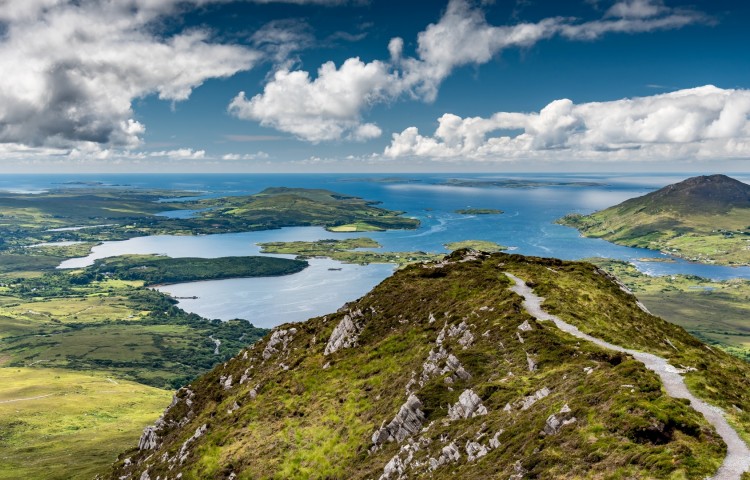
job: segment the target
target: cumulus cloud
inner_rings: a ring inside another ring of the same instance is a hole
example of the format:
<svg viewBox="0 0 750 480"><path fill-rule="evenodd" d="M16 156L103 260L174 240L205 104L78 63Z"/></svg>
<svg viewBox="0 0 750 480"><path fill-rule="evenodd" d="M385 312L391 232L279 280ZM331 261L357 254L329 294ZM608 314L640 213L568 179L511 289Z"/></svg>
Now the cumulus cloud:
<svg viewBox="0 0 750 480"><path fill-rule="evenodd" d="M181 9L217 0L128 0L116 1L78 0L0 0L0 27L4 28L0 45L0 143L70 148L86 142L104 145L132 147L138 144L146 127L133 118L132 101L153 94L166 101L181 101L187 99L193 90L209 78L227 77L252 67L260 54L246 47L214 43L208 30L193 29L162 37L157 32L158 21L165 16L179 13Z"/></svg>
<svg viewBox="0 0 750 480"><path fill-rule="evenodd" d="M434 135L422 136L416 127L411 127L393 135L392 141L383 154L388 158L417 157L500 161L527 158L572 160L583 159L613 159L750 158L750 90L721 89L710 85L658 95L613 101L576 104L568 99L555 100L536 113L498 112L489 118L475 117L464 118L451 114L443 114Z"/></svg>
<svg viewBox="0 0 750 480"><path fill-rule="evenodd" d="M175 159L202 159L206 158L206 150L195 150L191 148L181 148L179 149L170 150L162 151L156 151L148 153L148 156L153 157L165 157Z"/></svg>
<svg viewBox="0 0 750 480"><path fill-rule="evenodd" d="M365 107L393 95L388 89L394 84L395 78L385 63L378 61L366 63L357 58L349 58L338 69L332 61L322 64L315 79L311 79L308 72L282 69L275 73L272 81L265 85L263 92L248 99L243 91L233 98L228 110L239 118L259 121L261 125L273 127L313 142L338 139L346 137L356 140L363 140L379 136L381 132L377 125L360 123L360 113Z"/></svg>
<svg viewBox="0 0 750 480"><path fill-rule="evenodd" d="M271 158L266 152L260 151L259 152L246 154L240 154L232 153L223 155L220 159L227 161L255 160L266 159Z"/></svg>
<svg viewBox="0 0 750 480"><path fill-rule="evenodd" d="M420 100L430 102L436 98L441 83L457 68L467 65L481 65L490 61L505 49L530 47L545 39L560 36L572 40L593 40L610 32L633 33L680 27L707 20L705 16L692 10L668 8L660 0L624 0L613 5L601 19L583 23L575 18L553 17L531 23L497 26L488 23L481 6L470 0L450 0L444 13L438 22L429 25L418 35L416 57L404 57L404 39L394 38L388 43L389 60L365 63L356 58L347 59L339 69L331 61L319 68L317 78L305 71L282 69L266 84L263 92L248 99L243 91L236 96L228 108L231 113L242 119L258 121L262 125L293 134L301 139L313 142L342 139L365 140L379 136L381 131L377 125L363 122L363 113L374 104L391 101L405 95Z"/></svg>

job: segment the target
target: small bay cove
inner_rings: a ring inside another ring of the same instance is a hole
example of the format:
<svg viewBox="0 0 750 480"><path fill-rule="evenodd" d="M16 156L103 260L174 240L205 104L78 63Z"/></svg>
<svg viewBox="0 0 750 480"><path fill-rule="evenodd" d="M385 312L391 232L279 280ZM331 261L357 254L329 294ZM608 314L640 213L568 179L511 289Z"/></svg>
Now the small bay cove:
<svg viewBox="0 0 750 480"><path fill-rule="evenodd" d="M572 212L588 213L648 192L675 179L671 177L586 176L558 175L547 179L588 180L602 183L594 186L557 186L530 188L485 188L439 184L454 175L411 175L401 183L386 183L361 179L353 181L346 175L241 175L192 176L151 175L145 176L112 176L111 182L139 187L199 191L209 196L237 195L257 192L271 186L322 188L381 202L384 208L401 211L421 221L420 229L357 233L328 232L318 227L298 227L239 233L192 236L150 236L104 243L94 247L90 256L64 261L59 268L78 268L89 265L96 259L126 254L162 254L174 257L213 257L259 255L258 243L370 237L382 245L382 251L422 252L447 252L444 244L464 240L482 240L510 246L510 253L569 259L604 257L630 262L647 275L695 275L713 279L750 278L750 269L698 264L676 259L672 262L649 262L640 259L657 257L672 258L654 251L620 246L598 239L581 237L575 229L554 224L554 220ZM299 273L282 277L220 280L157 287L179 298L180 307L203 316L223 319L244 318L263 328L336 311L341 305L363 295L393 272L393 265L345 265L326 259L313 259L308 268ZM455 211L467 208L494 208L506 212L499 215L461 215ZM489 179L498 177L472 174L472 178ZM45 182L38 182L37 188L49 187ZM540 176L515 175L520 178L536 178Z"/></svg>

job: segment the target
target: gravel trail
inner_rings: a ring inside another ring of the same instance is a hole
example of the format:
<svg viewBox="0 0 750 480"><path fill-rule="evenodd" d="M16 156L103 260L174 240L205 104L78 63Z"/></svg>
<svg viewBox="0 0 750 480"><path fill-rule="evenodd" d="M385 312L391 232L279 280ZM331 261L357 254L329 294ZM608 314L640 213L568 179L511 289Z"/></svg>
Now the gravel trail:
<svg viewBox="0 0 750 480"><path fill-rule="evenodd" d="M654 371L660 378L668 395L675 398L684 398L690 400L692 408L704 415L707 421L712 424L727 446L727 454L722 465L711 480L740 480L743 473L750 470L750 449L729 424L720 408L711 405L693 395L687 388L680 371L668 363L666 359L652 354L624 348L591 336L582 332L576 327L544 311L541 306L545 298L537 296L529 286L521 279L511 274L506 272L507 276L515 282L511 290L524 298L523 304L527 312L541 321L552 321L561 330L581 339L589 341L604 348L628 354L640 361L650 370Z"/></svg>

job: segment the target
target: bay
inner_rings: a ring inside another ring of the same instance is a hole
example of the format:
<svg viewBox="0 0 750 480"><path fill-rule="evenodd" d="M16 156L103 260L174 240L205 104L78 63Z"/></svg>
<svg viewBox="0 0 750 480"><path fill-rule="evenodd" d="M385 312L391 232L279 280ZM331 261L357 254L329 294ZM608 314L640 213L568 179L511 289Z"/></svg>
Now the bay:
<svg viewBox="0 0 750 480"><path fill-rule="evenodd" d="M393 175L334 174L303 175L85 175L67 179L140 188L154 188L193 191L204 197L251 194L273 186L324 188L381 202L383 207L400 211L421 221L420 229L361 234L335 233L312 227L202 236L158 236L137 238L121 242L107 242L96 247L87 258L64 261L62 269L89 265L94 259L129 253L157 253L173 256L210 257L259 254L256 243L270 241L311 240L368 236L378 241L385 251L446 252L445 243L468 239L493 241L510 247L514 253L572 259L607 257L631 262L648 275L690 274L715 279L750 278L750 268L704 265L677 259L673 262L641 262L640 258L663 257L659 252L619 246L601 240L581 237L575 229L554 224L555 219L572 212L590 213L683 179L690 175L539 174L513 175L489 174L399 174L397 179L387 179ZM306 271L284 277L223 280L159 287L175 296L199 298L179 300L182 308L212 318L244 318L264 326L305 319L311 316L334 311L343 304L364 294L394 271L390 265L353 266L327 260L314 260ZM601 185L575 186L540 186L533 188L510 188L443 185L450 178L489 181L504 179L543 182L596 182ZM6 176L0 182L0 189L21 188L35 192L60 186L61 176L27 176L13 183ZM465 208L493 208L505 211L500 215L462 215L454 212ZM748 182L748 175L732 175L740 180Z"/></svg>

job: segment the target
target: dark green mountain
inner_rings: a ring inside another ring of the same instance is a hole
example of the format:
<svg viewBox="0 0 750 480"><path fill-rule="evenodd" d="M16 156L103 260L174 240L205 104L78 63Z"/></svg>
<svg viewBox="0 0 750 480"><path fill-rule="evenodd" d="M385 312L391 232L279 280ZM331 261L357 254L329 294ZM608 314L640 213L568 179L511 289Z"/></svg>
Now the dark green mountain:
<svg viewBox="0 0 750 480"><path fill-rule="evenodd" d="M680 381L680 371L693 394L722 409L741 435L750 438L750 365L701 343L682 329L647 313L630 293L609 276L591 264L462 250L437 263L414 265L397 272L364 297L341 308L338 312L302 323L281 325L263 340L177 392L165 414L101 478L126 479L202 479L325 478L329 479L410 478L512 479L531 478L703 478L713 475L724 461L731 435L736 439L729 452L748 450L730 427L720 432L686 400L671 397L658 375L644 366L639 353L613 350L567 333L549 321L540 321L529 313L509 273L545 300L541 308L583 332L616 345L661 356L670 363L659 368Z"/></svg>
<svg viewBox="0 0 750 480"><path fill-rule="evenodd" d="M578 228L584 236L601 238L622 245L658 250L692 260L709 263L750 265L750 186L724 175L693 177L590 215L571 214L557 222Z"/></svg>

